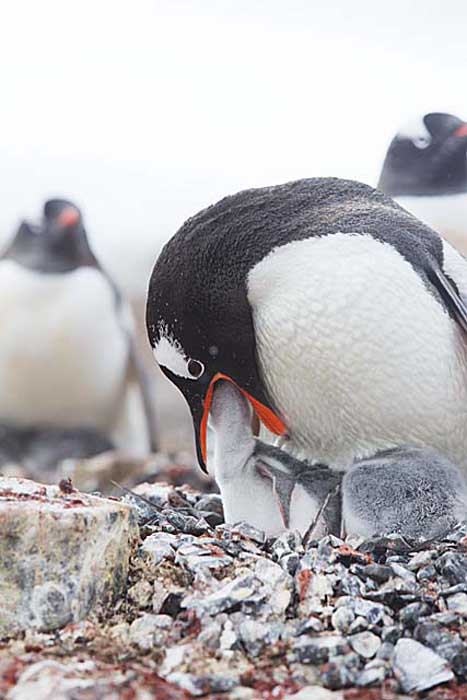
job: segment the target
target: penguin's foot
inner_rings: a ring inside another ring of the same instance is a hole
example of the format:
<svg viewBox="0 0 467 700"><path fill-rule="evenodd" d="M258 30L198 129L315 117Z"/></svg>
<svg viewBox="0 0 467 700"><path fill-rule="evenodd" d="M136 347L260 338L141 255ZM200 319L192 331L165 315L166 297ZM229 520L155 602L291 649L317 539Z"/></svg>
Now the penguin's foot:
<svg viewBox="0 0 467 700"><path fill-rule="evenodd" d="M431 450L407 447L392 449L354 463L345 474L342 483L342 511L343 521L347 534L356 534L366 537L397 532L406 537L431 539L441 535L467 516L467 487L459 469L443 456Z"/></svg>

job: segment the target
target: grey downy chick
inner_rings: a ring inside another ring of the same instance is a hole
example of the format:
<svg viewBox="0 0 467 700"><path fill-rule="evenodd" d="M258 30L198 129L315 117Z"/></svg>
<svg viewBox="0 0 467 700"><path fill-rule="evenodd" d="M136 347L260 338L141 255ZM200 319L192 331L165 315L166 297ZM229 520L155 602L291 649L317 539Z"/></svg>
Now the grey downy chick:
<svg viewBox="0 0 467 700"><path fill-rule="evenodd" d="M467 487L459 469L446 458L433 450L408 447L400 447L379 453L373 457L355 462L344 475L342 486L342 513L344 528L347 534L356 534L366 537L397 532L408 537L429 539L438 537L467 517Z"/></svg>
<svg viewBox="0 0 467 700"><path fill-rule="evenodd" d="M313 467L295 459L279 448L264 443L254 438L251 427L251 410L247 401L234 385L225 381L219 381L215 387L210 413L210 424L214 438L213 460L208 465L219 486L223 500L226 522L233 523L243 520L272 536L286 529L297 529L304 535L319 514L321 520L320 508L328 493L334 489L340 480L339 475L322 466ZM340 521L340 509L335 498L331 506L325 509L324 523L320 528L320 534L324 534L328 526L334 529Z"/></svg>

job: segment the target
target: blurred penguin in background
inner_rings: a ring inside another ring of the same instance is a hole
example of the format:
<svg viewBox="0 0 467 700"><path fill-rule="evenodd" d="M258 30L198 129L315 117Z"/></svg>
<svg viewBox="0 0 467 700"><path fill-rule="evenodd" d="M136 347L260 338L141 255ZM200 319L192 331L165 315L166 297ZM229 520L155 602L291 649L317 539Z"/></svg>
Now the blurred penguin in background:
<svg viewBox="0 0 467 700"><path fill-rule="evenodd" d="M462 253L467 255L467 123L455 116L445 113L429 113L405 126L393 139L388 149L378 183L378 188L395 199L399 204L436 230Z"/></svg>
<svg viewBox="0 0 467 700"><path fill-rule="evenodd" d="M68 200L56 199L45 202L42 219L37 224L24 221L0 258L0 425L0 438L19 452L31 441L38 441L42 454L45 442L49 444L52 462L55 455L74 457L92 456L111 447L142 455L157 448L154 413L150 389L135 341L132 316L128 306L115 285L100 265L89 245L80 210Z"/></svg>

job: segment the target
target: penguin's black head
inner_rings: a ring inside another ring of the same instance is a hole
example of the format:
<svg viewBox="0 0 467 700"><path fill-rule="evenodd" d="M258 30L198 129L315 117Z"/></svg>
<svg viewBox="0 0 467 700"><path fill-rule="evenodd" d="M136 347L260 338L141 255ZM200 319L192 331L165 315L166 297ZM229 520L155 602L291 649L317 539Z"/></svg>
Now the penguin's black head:
<svg viewBox="0 0 467 700"><path fill-rule="evenodd" d="M83 224L80 210L72 203L66 200L54 199L45 203L41 221L37 224L25 221L20 226L3 257L12 259L24 266L43 273L61 273L70 271L84 265L95 265L96 261L91 251Z"/></svg>
<svg viewBox="0 0 467 700"><path fill-rule="evenodd" d="M411 195L415 196L453 194L467 191L467 123L455 116L443 113L428 113L421 119L402 130L395 136L390 145L384 162L378 185L379 189L392 196Z"/></svg>
<svg viewBox="0 0 467 700"><path fill-rule="evenodd" d="M252 314L247 295L247 277L249 269L268 252L273 242L266 225L260 233L255 228L256 217L264 213L255 200L261 195L251 191L227 198L187 221L163 249L154 267L149 286L146 316L149 339L157 361L165 375L179 388L188 403L192 416L199 464L205 470L207 423L215 383L222 378L233 382L247 398L260 420L275 434L285 433L285 425L272 406L265 390L258 368Z"/></svg>

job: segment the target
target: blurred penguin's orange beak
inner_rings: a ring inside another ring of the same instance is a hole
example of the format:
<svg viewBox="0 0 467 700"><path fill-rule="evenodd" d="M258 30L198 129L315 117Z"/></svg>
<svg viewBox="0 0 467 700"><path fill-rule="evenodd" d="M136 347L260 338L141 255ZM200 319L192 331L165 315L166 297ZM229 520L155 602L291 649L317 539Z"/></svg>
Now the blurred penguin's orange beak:
<svg viewBox="0 0 467 700"><path fill-rule="evenodd" d="M68 207L63 210L60 214L57 219L57 224L62 228L67 228L78 223L80 216L79 212L73 207Z"/></svg>
<svg viewBox="0 0 467 700"><path fill-rule="evenodd" d="M229 376L218 372L211 381L205 396L204 402L203 413L200 426L200 443L202 455L205 465L207 457L207 423L215 385L218 380L225 380L233 383L248 400L259 419L269 431L277 435L283 435L286 431L286 427L282 420L269 408L257 400L241 387Z"/></svg>

